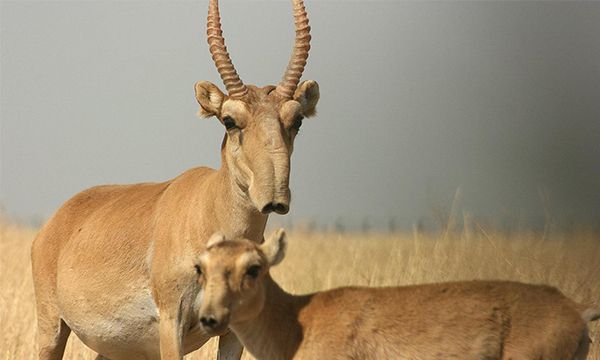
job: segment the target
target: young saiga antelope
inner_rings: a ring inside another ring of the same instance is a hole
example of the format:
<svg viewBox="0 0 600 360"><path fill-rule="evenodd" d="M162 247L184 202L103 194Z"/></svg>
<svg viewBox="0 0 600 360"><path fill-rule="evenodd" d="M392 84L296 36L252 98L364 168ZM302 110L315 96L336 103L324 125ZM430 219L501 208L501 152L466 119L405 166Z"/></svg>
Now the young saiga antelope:
<svg viewBox="0 0 600 360"><path fill-rule="evenodd" d="M199 312L201 326L209 333L218 335L230 327L252 355L259 359L540 359L546 360L585 359L590 342L586 323L600 318L600 308L584 308L566 297L553 287L501 281L473 281L384 288L347 287L301 296L289 295L269 276L269 268L283 260L286 243L284 230L278 230L261 245L246 239L228 240L220 233L213 235L207 244L207 248L199 257L195 267L198 274L199 291L204 291Z"/></svg>

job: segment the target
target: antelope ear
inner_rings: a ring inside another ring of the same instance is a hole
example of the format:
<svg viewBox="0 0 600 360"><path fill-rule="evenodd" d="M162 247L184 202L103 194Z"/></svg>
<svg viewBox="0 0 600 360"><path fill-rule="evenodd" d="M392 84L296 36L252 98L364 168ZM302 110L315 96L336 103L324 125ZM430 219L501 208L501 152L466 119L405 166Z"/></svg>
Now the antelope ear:
<svg viewBox="0 0 600 360"><path fill-rule="evenodd" d="M225 241L225 237L222 233L218 232L216 233L215 233L211 236L206 244L206 247L207 249Z"/></svg>
<svg viewBox="0 0 600 360"><path fill-rule="evenodd" d="M203 81L195 83L195 95L200 107L198 114L199 116L204 118L214 116L220 117L221 107L225 96L216 85L207 81Z"/></svg>
<svg viewBox="0 0 600 360"><path fill-rule="evenodd" d="M310 117L316 114L316 106L318 102L320 96L318 83L313 80L308 80L302 82L297 88L294 94L293 98L301 104L302 108L302 112L305 117Z"/></svg>
<svg viewBox="0 0 600 360"><path fill-rule="evenodd" d="M261 251L264 253L270 267L276 265L283 260L287 244L285 231L282 229L278 229L266 239L264 243L260 247Z"/></svg>

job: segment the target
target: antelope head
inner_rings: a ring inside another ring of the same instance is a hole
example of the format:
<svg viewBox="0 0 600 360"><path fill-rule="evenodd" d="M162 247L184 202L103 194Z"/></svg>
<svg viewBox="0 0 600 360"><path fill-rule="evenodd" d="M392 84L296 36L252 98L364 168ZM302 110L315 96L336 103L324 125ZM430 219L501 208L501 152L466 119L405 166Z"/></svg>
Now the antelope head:
<svg viewBox="0 0 600 360"><path fill-rule="evenodd" d="M314 115L319 96L318 84L313 80L299 82L307 60L311 36L306 12L302 0L293 0L296 32L295 43L289 64L280 83L276 86L268 86L260 87L244 84L238 75L227 51L221 29L218 0L210 0L207 27L207 34L210 52L227 91L227 95L211 82L198 82L195 86L196 98L200 106L199 114L204 117L216 116L226 129L226 133L222 148L222 157L232 175L233 179L249 197L252 203L260 212L267 214L274 211L283 215L289 211L290 196L289 183L290 161L294 139L298 133L303 118Z"/></svg>
<svg viewBox="0 0 600 360"><path fill-rule="evenodd" d="M283 229L278 229L261 245L246 239L232 240L226 240L223 235L218 233L213 235L207 244L206 250L200 255L196 270L199 275L198 281L203 295L199 313L200 324L205 331L211 335L217 335L226 330L229 325L253 319L263 310L265 299L265 291L264 278L268 273L270 267L280 263L284 256L286 245L285 233Z"/></svg>

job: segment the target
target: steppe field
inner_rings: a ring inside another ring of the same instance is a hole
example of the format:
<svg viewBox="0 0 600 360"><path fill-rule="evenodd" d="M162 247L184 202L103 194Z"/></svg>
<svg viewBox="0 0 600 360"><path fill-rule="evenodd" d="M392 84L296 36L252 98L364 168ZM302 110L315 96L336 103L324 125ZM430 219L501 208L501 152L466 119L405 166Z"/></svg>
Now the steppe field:
<svg viewBox="0 0 600 360"><path fill-rule="evenodd" d="M579 230L566 233L556 231L522 232L510 234L495 232L475 224L464 230L427 234L418 232L378 235L323 233L307 234L299 232L290 232L288 255L282 264L273 269L273 276L290 292L299 293L345 285L385 286L468 279L506 279L549 284L559 287L567 295L580 302L600 302L600 235L591 231ZM30 271L29 248L37 230L4 223L0 227L0 359L36 359L34 296ZM64 359L93 359L96 355L84 346L75 336L71 335ZM600 360L600 321L591 326L591 335L595 342L592 346L589 359ZM202 349L186 357L186 359L215 359L215 342L211 341Z"/></svg>

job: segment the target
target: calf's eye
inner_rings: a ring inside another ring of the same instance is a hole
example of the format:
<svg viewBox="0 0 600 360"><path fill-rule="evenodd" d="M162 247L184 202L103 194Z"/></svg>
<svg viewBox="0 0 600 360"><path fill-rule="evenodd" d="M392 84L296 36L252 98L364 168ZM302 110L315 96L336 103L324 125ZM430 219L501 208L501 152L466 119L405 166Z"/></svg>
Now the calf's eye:
<svg viewBox="0 0 600 360"><path fill-rule="evenodd" d="M261 268L259 265L252 265L254 266L250 266L246 271L246 275L252 278L257 278L260 272Z"/></svg>
<svg viewBox="0 0 600 360"><path fill-rule="evenodd" d="M199 265L195 265L194 267L197 274L200 275L202 274L202 271L200 266Z"/></svg>

